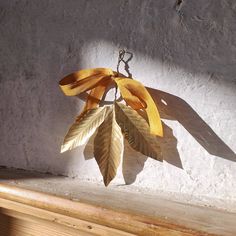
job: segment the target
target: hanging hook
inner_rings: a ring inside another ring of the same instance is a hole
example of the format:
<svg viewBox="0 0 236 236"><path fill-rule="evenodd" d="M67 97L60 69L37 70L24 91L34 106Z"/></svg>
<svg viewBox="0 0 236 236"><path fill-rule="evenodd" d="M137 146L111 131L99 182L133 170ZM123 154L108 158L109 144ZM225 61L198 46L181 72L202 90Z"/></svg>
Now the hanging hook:
<svg viewBox="0 0 236 236"><path fill-rule="evenodd" d="M122 50L119 50L119 54L117 66L117 73L119 76L119 71L120 63L123 62L124 64L124 68L128 75L127 77L132 78L132 75L129 70L129 64L128 64L131 60L133 57L133 53L130 52L124 49L120 49ZM125 59L125 54L129 55L127 59Z"/></svg>
<svg viewBox="0 0 236 236"><path fill-rule="evenodd" d="M119 50L119 53L117 67L117 71L118 77L120 73L119 70L120 64L122 60L124 63L124 56L126 52L124 49L120 49L122 50ZM117 89L117 84L115 84L115 88L114 103L116 101L117 97L118 87Z"/></svg>
<svg viewBox="0 0 236 236"><path fill-rule="evenodd" d="M124 49L120 49L122 50L119 50L118 62L117 67L117 72L119 75L119 70L120 62L125 60L123 60L124 58L124 56L126 52Z"/></svg>
<svg viewBox="0 0 236 236"><path fill-rule="evenodd" d="M120 64L122 61L124 64L124 68L127 73L129 78L132 78L132 75L129 70L129 64L128 66L129 61L133 58L133 54L130 52L124 49L120 49L122 50L119 50L119 53L117 67L117 76L121 75L120 74L119 70ZM117 85L115 85L115 97L114 101L116 101L117 95ZM130 55L129 56L126 60L124 59L125 55L126 54Z"/></svg>

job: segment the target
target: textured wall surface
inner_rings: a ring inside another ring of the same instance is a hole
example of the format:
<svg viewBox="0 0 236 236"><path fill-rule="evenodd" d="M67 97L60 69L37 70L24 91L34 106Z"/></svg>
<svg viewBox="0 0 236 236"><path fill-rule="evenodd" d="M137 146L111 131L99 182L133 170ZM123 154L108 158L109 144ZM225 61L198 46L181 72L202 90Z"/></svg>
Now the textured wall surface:
<svg viewBox="0 0 236 236"><path fill-rule="evenodd" d="M236 201L236 26L236 2L228 0L181 0L143 0L123 1L69 0L0 0L0 119L1 123L0 148L0 165L67 175L92 182L101 182L102 178L93 156L91 139L85 146L63 154L59 153L62 140L69 126L82 108L83 103L78 97L64 97L58 86L58 81L68 73L82 68L97 67L107 67L116 68L118 51L121 48L127 48L134 54L129 66L133 77L152 89L151 93L162 111L162 116L165 127L165 137L161 142L165 161L161 163L141 155L127 146L119 172L111 186L127 184L124 188L128 189L134 186L139 190L169 192L179 194L188 194L193 199L213 198L220 201Z"/></svg>

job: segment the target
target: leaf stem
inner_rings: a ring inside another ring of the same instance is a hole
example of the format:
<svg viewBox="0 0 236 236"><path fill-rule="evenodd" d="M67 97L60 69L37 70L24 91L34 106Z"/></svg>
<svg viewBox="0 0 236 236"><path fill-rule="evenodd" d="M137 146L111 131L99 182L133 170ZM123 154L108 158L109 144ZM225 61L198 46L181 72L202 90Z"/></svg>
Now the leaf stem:
<svg viewBox="0 0 236 236"><path fill-rule="evenodd" d="M118 88L116 82L115 85L115 89L114 102L115 103L117 99Z"/></svg>

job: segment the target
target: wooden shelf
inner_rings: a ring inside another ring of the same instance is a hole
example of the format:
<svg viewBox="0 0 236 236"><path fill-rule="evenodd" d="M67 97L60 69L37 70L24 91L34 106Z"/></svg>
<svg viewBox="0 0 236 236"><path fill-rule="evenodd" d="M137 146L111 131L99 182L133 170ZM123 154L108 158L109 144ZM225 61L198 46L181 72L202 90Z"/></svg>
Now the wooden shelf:
<svg viewBox="0 0 236 236"><path fill-rule="evenodd" d="M15 170L0 169L0 228L1 236L46 235L50 236L69 235L168 235L236 235L236 214L221 211L203 207L193 206L165 200L155 196L145 195L137 193L129 193L107 188L93 184L81 183L76 180L60 176L44 175L25 171Z"/></svg>

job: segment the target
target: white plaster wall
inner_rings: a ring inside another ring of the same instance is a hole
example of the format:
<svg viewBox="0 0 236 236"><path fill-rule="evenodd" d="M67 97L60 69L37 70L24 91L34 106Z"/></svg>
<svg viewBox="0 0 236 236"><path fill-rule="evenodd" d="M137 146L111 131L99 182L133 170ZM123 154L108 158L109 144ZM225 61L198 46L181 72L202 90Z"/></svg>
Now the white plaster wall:
<svg viewBox="0 0 236 236"><path fill-rule="evenodd" d="M119 1L34 0L8 1L0 0L0 116L1 124L0 147L0 165L67 175L92 182L100 183L102 179L92 153L92 141L85 147L78 148L70 152L60 154L60 145L69 126L82 108L83 103L78 97L64 97L57 84L62 77L71 72L82 68L97 67L107 67L116 68L118 51L121 48L126 48L133 52L133 59L129 62L130 71L134 78L142 82L145 86L153 88L152 93L161 110L166 136L162 142L165 162L161 163L140 155L127 146L124 157L117 176L111 185L131 190L170 193L173 199L178 195L189 195L189 202L198 199L203 202L206 198L215 199L215 207L217 201L224 203L236 201L236 73L236 1L219 0L199 1L189 0L177 1L173 0ZM129 186L120 186L125 183Z"/></svg>

